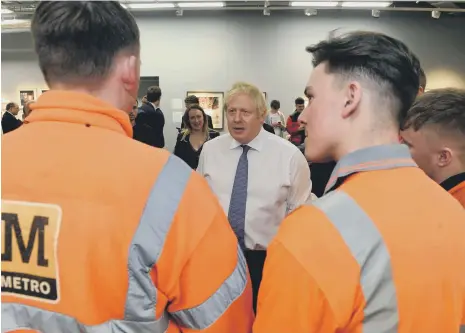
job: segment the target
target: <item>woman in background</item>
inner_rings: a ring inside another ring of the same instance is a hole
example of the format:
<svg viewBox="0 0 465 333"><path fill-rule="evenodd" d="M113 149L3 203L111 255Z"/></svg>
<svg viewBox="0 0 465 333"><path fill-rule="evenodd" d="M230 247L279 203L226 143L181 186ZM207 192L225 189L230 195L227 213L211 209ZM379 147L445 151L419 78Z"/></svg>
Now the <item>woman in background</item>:
<svg viewBox="0 0 465 333"><path fill-rule="evenodd" d="M207 141L219 136L219 133L208 128L207 117L203 109L200 105L191 105L184 114L182 120L185 126L185 128L179 133L175 147L174 154L186 162L191 168L196 169L199 162L199 157L204 143Z"/></svg>

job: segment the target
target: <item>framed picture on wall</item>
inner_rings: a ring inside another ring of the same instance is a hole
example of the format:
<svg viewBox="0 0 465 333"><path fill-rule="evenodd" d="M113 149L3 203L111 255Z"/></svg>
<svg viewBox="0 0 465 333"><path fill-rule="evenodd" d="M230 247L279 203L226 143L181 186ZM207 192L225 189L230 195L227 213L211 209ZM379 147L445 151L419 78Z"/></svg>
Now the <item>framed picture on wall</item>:
<svg viewBox="0 0 465 333"><path fill-rule="evenodd" d="M42 94L50 90L47 88L45 89L40 89L40 94Z"/></svg>
<svg viewBox="0 0 465 333"><path fill-rule="evenodd" d="M266 92L262 92L262 94L265 100L266 103L267 101L267 93Z"/></svg>
<svg viewBox="0 0 465 333"><path fill-rule="evenodd" d="M217 129L220 130L224 128L224 114L223 110L224 104L224 92L217 92L195 91L188 91L186 96L194 95L198 97L200 106L204 109L205 113L211 116L213 124L213 129Z"/></svg>
<svg viewBox="0 0 465 333"><path fill-rule="evenodd" d="M34 89L23 89L19 90L20 104L21 110L23 106L30 101L35 101L37 98L37 91L34 87Z"/></svg>

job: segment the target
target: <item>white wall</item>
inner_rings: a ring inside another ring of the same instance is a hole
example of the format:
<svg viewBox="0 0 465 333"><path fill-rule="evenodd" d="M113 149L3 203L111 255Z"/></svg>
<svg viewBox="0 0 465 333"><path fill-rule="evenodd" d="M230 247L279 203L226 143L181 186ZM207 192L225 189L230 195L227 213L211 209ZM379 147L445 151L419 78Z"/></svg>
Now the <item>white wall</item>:
<svg viewBox="0 0 465 333"><path fill-rule="evenodd" d="M236 80L247 81L255 84L268 93L268 102L272 99L280 100L284 113L292 113L294 99L302 95L305 83L311 70L311 56L305 52L305 47L326 37L329 31L339 28L346 30L363 29L381 31L403 40L417 53L428 76L428 88L447 86L465 87L465 45L461 34L465 21L463 17L446 18L444 14L440 20L431 19L428 13L407 14L403 13L384 13L380 19L372 18L369 12L359 13L321 13L316 17L307 17L300 13L274 13L269 17L262 16L260 12L234 12L222 13L216 11L205 13L185 13L184 17L166 16L137 17L141 32L142 56L141 74L145 76L159 76L163 94L161 106L166 118L165 136L168 150L173 148L176 136L175 126L172 122L172 112L182 110L171 110L171 99L184 98L187 90L226 91ZM34 58L30 53L32 48L29 34L2 34L2 97L18 101L18 89L34 87L41 88L46 86Z"/></svg>

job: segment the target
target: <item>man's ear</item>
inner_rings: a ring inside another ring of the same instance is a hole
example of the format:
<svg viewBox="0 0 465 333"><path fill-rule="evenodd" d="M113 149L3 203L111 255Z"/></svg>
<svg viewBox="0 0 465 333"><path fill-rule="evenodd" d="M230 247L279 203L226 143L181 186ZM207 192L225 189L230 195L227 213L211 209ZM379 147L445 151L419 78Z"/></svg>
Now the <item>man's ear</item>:
<svg viewBox="0 0 465 333"><path fill-rule="evenodd" d="M452 162L453 154L452 150L450 148L444 147L446 148L441 149L437 157L437 165L440 167L445 167L449 165Z"/></svg>
<svg viewBox="0 0 465 333"><path fill-rule="evenodd" d="M342 117L347 118L351 116L356 110L360 104L363 92L360 83L356 81L350 81L347 85L344 89L345 89L344 103L342 111Z"/></svg>
<svg viewBox="0 0 465 333"><path fill-rule="evenodd" d="M131 92L134 91L138 91L139 80L140 64L139 59L133 55L122 58L122 79L125 89L126 90Z"/></svg>

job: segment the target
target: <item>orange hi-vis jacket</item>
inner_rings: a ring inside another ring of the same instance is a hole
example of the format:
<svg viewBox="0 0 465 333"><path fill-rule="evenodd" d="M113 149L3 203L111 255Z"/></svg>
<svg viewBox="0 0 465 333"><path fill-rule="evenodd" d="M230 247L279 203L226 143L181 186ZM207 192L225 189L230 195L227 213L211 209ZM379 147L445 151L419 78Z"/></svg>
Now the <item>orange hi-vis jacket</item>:
<svg viewBox="0 0 465 333"><path fill-rule="evenodd" d="M465 208L465 173L462 173L455 175L447 179L443 182L442 181L441 186L451 194L455 199L459 201L464 208Z"/></svg>
<svg viewBox="0 0 465 333"><path fill-rule="evenodd" d="M194 332L217 333L250 333L253 324L252 295L245 260L221 207L203 178L176 157L163 150L156 149L131 139L132 131L128 115L104 102L86 94L51 90L39 98L23 127L2 137L2 331L31 330L46 333L114 333L118 332L157 333Z"/></svg>
<svg viewBox="0 0 465 333"><path fill-rule="evenodd" d="M465 211L453 198L430 179L415 165L406 146L400 144L370 147L348 154L339 161L327 185L327 194L309 206L300 207L286 218L268 250L258 301L257 318L254 325L254 333L455 333L464 332L465 294Z"/></svg>

